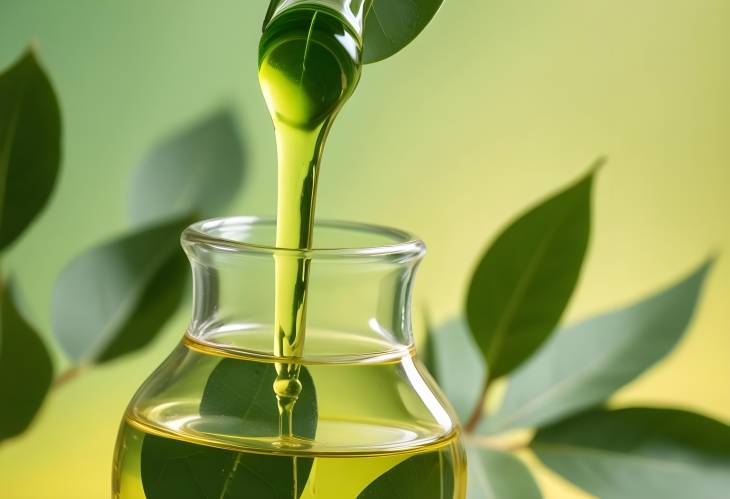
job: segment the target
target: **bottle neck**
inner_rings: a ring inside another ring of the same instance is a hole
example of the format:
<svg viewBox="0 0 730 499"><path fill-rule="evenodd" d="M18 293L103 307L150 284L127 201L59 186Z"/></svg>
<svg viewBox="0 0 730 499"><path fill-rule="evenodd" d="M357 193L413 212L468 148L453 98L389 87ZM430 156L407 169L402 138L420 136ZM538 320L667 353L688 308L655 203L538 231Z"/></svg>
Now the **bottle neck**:
<svg viewBox="0 0 730 499"><path fill-rule="evenodd" d="M372 4L373 0L272 0L267 16L264 22L264 31L271 20L285 11L294 8L325 8L333 11L339 14L348 24L354 33L362 40L366 15Z"/></svg>
<svg viewBox="0 0 730 499"><path fill-rule="evenodd" d="M312 361L399 356L413 348L411 324L411 292L415 273L424 251L423 243L397 231L370 226L335 222L315 223L316 239L323 249L291 250L264 246L274 239L276 221L252 221L242 217L197 223L183 234L183 245L191 261L194 287L193 313L188 329L190 336L203 343L266 357L277 357L273 347L276 263L289 260L309 262L308 301L303 359Z"/></svg>

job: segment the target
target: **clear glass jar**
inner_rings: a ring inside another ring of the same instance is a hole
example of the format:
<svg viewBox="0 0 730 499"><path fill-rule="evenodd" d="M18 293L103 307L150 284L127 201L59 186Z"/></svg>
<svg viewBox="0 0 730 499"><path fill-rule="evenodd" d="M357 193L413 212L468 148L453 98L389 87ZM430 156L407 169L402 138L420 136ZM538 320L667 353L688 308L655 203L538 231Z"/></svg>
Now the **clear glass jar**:
<svg viewBox="0 0 730 499"><path fill-rule="evenodd" d="M200 222L186 229L181 239L192 266L194 295L191 322L179 346L143 384L128 407L121 426L114 458L113 497L122 499L253 498L257 499L440 498L465 498L466 469L458 422L440 390L415 358L410 309L413 277L425 250L423 243L406 233L388 228L341 222L316 223L313 237L319 249L299 250L274 248L275 221L237 216ZM276 356L273 325L276 265L283 261L305 261L310 265L303 355L299 358ZM293 437L281 438L279 409L273 387L278 368L297 364L301 389L293 411Z"/></svg>

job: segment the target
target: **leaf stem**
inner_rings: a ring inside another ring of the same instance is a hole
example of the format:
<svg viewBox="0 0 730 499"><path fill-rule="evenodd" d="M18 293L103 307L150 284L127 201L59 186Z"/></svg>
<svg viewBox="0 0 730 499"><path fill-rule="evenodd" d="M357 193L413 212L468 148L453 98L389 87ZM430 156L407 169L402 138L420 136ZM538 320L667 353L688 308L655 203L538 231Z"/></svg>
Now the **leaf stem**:
<svg viewBox="0 0 730 499"><path fill-rule="evenodd" d="M237 453L234 461L230 471L227 476L222 489L220 495L218 499L224 499L227 494L232 483L236 473L241 461L242 455L241 453Z"/></svg>
<svg viewBox="0 0 730 499"><path fill-rule="evenodd" d="M52 389L56 389L64 385L79 376L83 372L85 371L85 367L80 365L76 365L68 368L60 373L53 381L51 387Z"/></svg>
<svg viewBox="0 0 730 499"><path fill-rule="evenodd" d="M531 438L525 438L511 439L488 437L473 435L467 437L466 442L470 446L494 449L506 452L516 452L528 448L531 442Z"/></svg>
<svg viewBox="0 0 730 499"><path fill-rule="evenodd" d="M491 376L486 376L480 396L476 404L470 417L464 427L467 433L473 433L481 420L483 415L485 402L493 379Z"/></svg>

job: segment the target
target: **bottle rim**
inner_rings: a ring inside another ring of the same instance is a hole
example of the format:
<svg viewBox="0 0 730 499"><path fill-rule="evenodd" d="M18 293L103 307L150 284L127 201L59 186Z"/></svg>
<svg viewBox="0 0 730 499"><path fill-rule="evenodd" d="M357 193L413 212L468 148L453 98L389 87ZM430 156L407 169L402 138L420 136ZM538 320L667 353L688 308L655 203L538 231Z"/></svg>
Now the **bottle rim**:
<svg viewBox="0 0 730 499"><path fill-rule="evenodd" d="M286 12L308 10L322 11L346 21L348 30L352 32L361 43L364 29L364 21L366 13L366 5L367 0L338 0L304 0L278 0L275 6L271 4L264 20L263 27L264 33L275 20ZM358 9L353 8L359 5ZM338 4L342 1L342 5Z"/></svg>
<svg viewBox="0 0 730 499"><path fill-rule="evenodd" d="M216 252L254 254L310 259L329 258L395 257L400 261L416 258L420 259L426 251L425 243L409 232L387 226L365 223L337 220L316 220L314 226L314 240L317 241L317 232L323 230L334 230L344 234L370 235L384 240L382 244L364 245L357 244L347 245L335 245L302 249L284 248L258 241L252 241L245 239L254 229L266 229L275 233L276 219L272 217L246 216L234 216L208 219L191 224L182 232L181 241L184 247L203 245Z"/></svg>

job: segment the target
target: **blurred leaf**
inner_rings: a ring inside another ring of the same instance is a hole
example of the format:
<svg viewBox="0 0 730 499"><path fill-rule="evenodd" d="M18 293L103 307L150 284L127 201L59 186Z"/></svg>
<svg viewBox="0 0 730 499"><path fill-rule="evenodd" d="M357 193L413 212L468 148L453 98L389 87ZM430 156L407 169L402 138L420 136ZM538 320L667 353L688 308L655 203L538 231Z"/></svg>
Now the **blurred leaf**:
<svg viewBox="0 0 730 499"><path fill-rule="evenodd" d="M160 329L176 309L182 297L188 272L179 244L180 233L188 223L188 219L178 219L133 232L110 242L91 249L75 258L62 272L55 284L52 307L52 320L54 332L65 351L75 361L104 362L144 347L155 338Z"/></svg>
<svg viewBox="0 0 730 499"><path fill-rule="evenodd" d="M241 429L242 434L251 434L263 437L279 435L279 415L276 396L272 388L276 377L275 364L245 361L237 359L223 359L210 375L205 388L200 407L201 416L226 417L237 422ZM302 366L299 377L302 389L294 410L293 419L294 434L301 438L314 439L317 426L317 404L315 386L308 369Z"/></svg>
<svg viewBox="0 0 730 499"><path fill-rule="evenodd" d="M28 50L13 66L0 75L0 250L4 249L14 241L41 211L52 193L60 163L61 131L60 112L54 91L46 74L40 66L32 50Z"/></svg>
<svg viewBox="0 0 730 499"><path fill-rule="evenodd" d="M441 6L444 0L373 0L372 5L366 16L363 38L364 42L363 59L364 64L374 63L390 57L401 50L416 38L433 18Z"/></svg>
<svg viewBox="0 0 730 499"><path fill-rule="evenodd" d="M295 466L298 495L302 494L311 470L313 458L264 455L238 452L146 435L142 446L141 467L143 486L147 497L158 499L195 499L247 497L266 499L291 499ZM272 387L276 374L273 364L244 361L236 359L223 359L212 372L205 386L200 408L201 415L236 421L240 428L227 427L227 431L264 437L278 435L278 415L277 402ZM315 385L307 369L303 367L300 373L302 392L294 410L294 427L296 436L313 439L316 433L317 411Z"/></svg>
<svg viewBox="0 0 730 499"><path fill-rule="evenodd" d="M18 285L16 280L12 276L8 276L5 283L6 289L10 297L9 299L12 301L16 310L23 319L26 322L34 329L38 328L32 323L30 314L26 300Z"/></svg>
<svg viewBox="0 0 730 499"><path fill-rule="evenodd" d="M416 455L406 459L380 476L358 495L358 499L382 499L387 498L410 499L437 499L452 498L454 491L454 479L452 465L444 462L449 456L442 450L428 453Z"/></svg>
<svg viewBox="0 0 730 499"><path fill-rule="evenodd" d="M573 185L536 206L508 226L488 249L473 275L467 297L466 312L471 331L485 358L491 380L507 374L533 354L555 328L575 288L587 247L590 229L590 206L592 182L598 162L589 174Z"/></svg>
<svg viewBox="0 0 730 499"><path fill-rule="evenodd" d="M313 459L238 452L188 443L147 434L144 438L141 459L141 474L145 496L151 499L216 499L221 498L292 499L294 469L296 465L298 497L302 493L313 464Z"/></svg>
<svg viewBox="0 0 730 499"><path fill-rule="evenodd" d="M243 150L233 116L227 111L221 111L155 147L143 160L132 179L129 204L131 220L136 224L143 225L149 222L193 213L197 217L219 216L222 210L238 193L243 177Z"/></svg>
<svg viewBox="0 0 730 499"><path fill-rule="evenodd" d="M598 409L577 416L542 430L536 435L531 445L536 454L547 466L592 494L603 498L642 499L650 498L681 499L725 499L730 491L730 426L700 415L678 410L651 408L632 408L613 411Z"/></svg>
<svg viewBox="0 0 730 499"><path fill-rule="evenodd" d="M165 260L154 274L150 277L137 301L134 313L129 316L122 329L110 338L109 342L96 358L96 363L103 363L144 348L153 340L167 321L176 311L184 296L185 288L189 272L189 264L182 251L175 251Z"/></svg>
<svg viewBox="0 0 730 499"><path fill-rule="evenodd" d="M53 374L52 360L43 342L33 329L19 313L9 292L0 287L0 404L3 408L0 412L0 441L19 435L28 428L41 406L51 385Z"/></svg>
<svg viewBox="0 0 730 499"><path fill-rule="evenodd" d="M438 371L435 347L433 338L434 334L434 329L429 316L426 314L424 318L425 336L422 343L422 346L419 350L418 358L437 382L440 383L437 371Z"/></svg>
<svg viewBox="0 0 730 499"><path fill-rule="evenodd" d="M688 277L671 287L642 301L625 308L598 316L569 327L553 336L537 354L511 377L502 407L495 416L487 420L480 431L493 432L522 427L539 427L605 401L617 390L634 379L669 353L681 338L689 323L695 309L701 287L710 265L705 263Z"/></svg>
<svg viewBox="0 0 730 499"><path fill-rule="evenodd" d="M517 456L494 449L484 448L468 448L468 488L467 499L541 499L542 495L533 477L526 465Z"/></svg>
<svg viewBox="0 0 730 499"><path fill-rule="evenodd" d="M436 376L441 387L462 421L466 421L476 405L480 402L483 382L486 376L486 369L483 361L471 337L464 318L458 317L450 320L435 329L432 336L432 340L437 361Z"/></svg>

